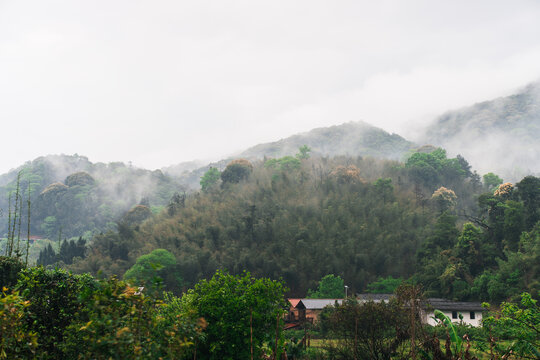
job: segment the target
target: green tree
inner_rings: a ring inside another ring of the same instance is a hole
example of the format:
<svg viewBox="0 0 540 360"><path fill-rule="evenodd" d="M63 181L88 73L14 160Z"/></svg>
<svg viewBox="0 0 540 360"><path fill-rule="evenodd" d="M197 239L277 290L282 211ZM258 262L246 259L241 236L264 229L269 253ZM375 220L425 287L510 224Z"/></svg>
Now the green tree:
<svg viewBox="0 0 540 360"><path fill-rule="evenodd" d="M489 331L500 339L511 339L510 345L506 342L501 342L494 348L505 358L514 354L526 359L536 359L540 358L540 309L537 303L537 300L533 299L529 293L522 293L520 304L505 302L501 304L500 310L493 315L485 318L482 323Z"/></svg>
<svg viewBox="0 0 540 360"><path fill-rule="evenodd" d="M304 145L299 148L299 151L295 156L297 159L302 160L308 159L310 156L311 148L310 148L306 145Z"/></svg>
<svg viewBox="0 0 540 360"><path fill-rule="evenodd" d="M204 342L199 343L197 347L197 359L249 359L253 348L253 359L261 358L264 344L274 344L276 333L281 333L284 309L284 295L285 289L282 283L265 278L257 279L246 273L236 276L219 271L209 280L202 280L183 296L183 300L187 309L192 309L207 322Z"/></svg>
<svg viewBox="0 0 540 360"><path fill-rule="evenodd" d="M393 196L394 188L392 184L392 180L390 178L386 178L384 179L380 178L375 181L374 186L376 191L382 198L384 203L385 203L390 200L393 200Z"/></svg>
<svg viewBox="0 0 540 360"><path fill-rule="evenodd" d="M516 184L518 194L520 198L523 202L526 210L525 215L525 221L527 229L531 229L540 219L540 178L532 176L527 176L520 181L520 182Z"/></svg>
<svg viewBox="0 0 540 360"><path fill-rule="evenodd" d="M139 257L134 265L124 273L124 279L131 280L138 285L142 285L143 284L147 286L160 285L163 281L169 290L181 288L183 281L176 267L177 263L176 259L172 253L164 249L155 249L150 253Z"/></svg>
<svg viewBox="0 0 540 360"><path fill-rule="evenodd" d="M391 275L386 278L380 278L376 281L369 284L368 283L367 290L368 293L384 293L389 294L394 293L395 290L403 283L403 279L399 278L393 278Z"/></svg>
<svg viewBox="0 0 540 360"><path fill-rule="evenodd" d="M38 339L38 346L37 351L43 359L66 359L58 345L64 342L66 328L72 323L75 314L85 305L77 298L83 289L92 289L94 285L94 279L88 275L74 275L62 269L47 270L42 267L27 268L20 272L19 280L15 288L29 304L25 309L25 327L28 331L37 333Z"/></svg>
<svg viewBox="0 0 540 360"><path fill-rule="evenodd" d="M217 168L211 167L204 174L201 178L200 182L201 188L202 191L206 193L213 189L217 186L219 179L220 181L221 174Z"/></svg>
<svg viewBox="0 0 540 360"><path fill-rule="evenodd" d="M328 274L319 281L317 290L308 290L308 298L343 298L345 289L344 286L344 280L339 276L335 276L332 274Z"/></svg>
<svg viewBox="0 0 540 360"><path fill-rule="evenodd" d="M291 156L286 156L281 158L275 159L270 159L265 162L265 167L273 168L280 171L289 171L297 169L299 169L301 165L301 163L299 159Z"/></svg>
<svg viewBox="0 0 540 360"><path fill-rule="evenodd" d="M197 322L197 318L188 318L179 313L178 308L157 298L139 291L128 284L113 277L109 279L97 281L93 288L84 288L80 293L80 301L85 305L73 318L65 333L65 341L59 346L65 359L127 359L132 360L155 359L188 359L193 357L188 355L204 329L204 322ZM171 311L177 311L175 315L171 315Z"/></svg>
<svg viewBox="0 0 540 360"><path fill-rule="evenodd" d="M12 288L17 282L19 272L25 268L25 266L20 259L14 257L0 256L0 291L4 288Z"/></svg>
<svg viewBox="0 0 540 360"><path fill-rule="evenodd" d="M344 304L334 307L324 321L324 327L329 329L330 336L333 340L325 346L328 353L328 358L348 360L359 359L363 360L380 359L390 359L406 341L409 331L409 320L407 312L394 300L387 303L383 301L376 303L371 301L361 304L354 299L348 299Z"/></svg>
<svg viewBox="0 0 540 360"><path fill-rule="evenodd" d="M36 357L36 350L38 346L36 333L32 331L27 331L25 325L25 309L31 304L20 296L18 292L11 293L2 292L0 298L0 359L32 359Z"/></svg>
<svg viewBox="0 0 540 360"><path fill-rule="evenodd" d="M253 170L253 166L248 160L244 159L238 159L230 162L225 169L221 174L221 179L223 182L223 184L230 183L238 183L243 180L247 179Z"/></svg>
<svg viewBox="0 0 540 360"><path fill-rule="evenodd" d="M495 174L491 172L487 173L488 174L483 175L483 182L486 189L490 191L494 190L498 186L503 183L503 181L500 177Z"/></svg>

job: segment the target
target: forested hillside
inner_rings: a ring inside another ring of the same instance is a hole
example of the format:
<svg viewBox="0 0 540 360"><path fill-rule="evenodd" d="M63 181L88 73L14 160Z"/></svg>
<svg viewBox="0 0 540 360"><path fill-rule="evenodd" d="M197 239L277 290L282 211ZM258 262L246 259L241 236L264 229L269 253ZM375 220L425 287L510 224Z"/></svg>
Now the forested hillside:
<svg viewBox="0 0 540 360"><path fill-rule="evenodd" d="M459 153L465 156L477 170L484 172L493 171L508 179L518 180L527 174L540 172L540 144L538 140L540 136L540 83L534 83L513 95L479 103L466 108L449 112L440 116L427 130L421 141L444 147L451 153Z"/></svg>
<svg viewBox="0 0 540 360"><path fill-rule="evenodd" d="M121 225L119 232L109 232L95 237L86 257L70 266L75 271L121 275L132 266L139 257L158 249L165 249L175 255L164 274L176 273L187 287L223 268L235 273L247 270L258 276L284 279L292 295L303 296L326 274L340 275L354 292L364 291L369 284L382 278L410 279L420 282L429 294L459 299L501 300L516 295L521 291L539 289L538 276L540 229L537 225L540 201L540 178L529 177L514 185L508 183L501 186L495 175L485 176L483 184L464 158L447 158L445 150L425 147L413 154L406 163L362 157L308 158L308 147L303 147L297 155L250 163L246 160L233 161L222 171L211 169L201 179L203 190L184 199L172 201L167 210L143 222Z"/></svg>
<svg viewBox="0 0 540 360"><path fill-rule="evenodd" d="M143 170L121 163L92 163L85 156L50 155L38 158L0 177L0 206L5 216L0 217L0 226L3 235L8 230L9 208L14 212L17 183L19 183L19 200L17 205L21 214L21 221L26 230L28 199L31 203L31 235L51 238L81 236L87 233L97 233L111 227L132 207L140 202L158 212L167 203L176 191L181 191L182 187L170 177L158 171Z"/></svg>

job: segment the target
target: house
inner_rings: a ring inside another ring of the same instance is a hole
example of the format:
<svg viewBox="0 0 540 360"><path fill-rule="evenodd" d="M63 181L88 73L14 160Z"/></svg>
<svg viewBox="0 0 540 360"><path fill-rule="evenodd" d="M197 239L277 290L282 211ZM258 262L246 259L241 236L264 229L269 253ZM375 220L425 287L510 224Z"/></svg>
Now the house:
<svg viewBox="0 0 540 360"><path fill-rule="evenodd" d="M343 299L289 299L290 304L297 303L289 312L289 316L294 313L294 320L291 316L290 321L296 321L301 323L306 322L314 323L318 321L319 316L323 309L328 306L333 306L342 304Z"/></svg>
<svg viewBox="0 0 540 360"><path fill-rule="evenodd" d="M440 311L450 318L453 323L463 323L475 327L481 326L482 316L482 312L484 309L479 302L459 302L438 298L429 298L423 303L422 321L430 325L436 325L437 321L433 318L435 309Z"/></svg>
<svg viewBox="0 0 540 360"><path fill-rule="evenodd" d="M421 321L430 325L437 325L437 321L433 318L435 309L440 310L451 319L454 323L462 323L476 327L481 326L482 312L484 310L479 302L459 302L436 298L429 298L421 303ZM287 317L287 322L299 325L304 322L315 323L319 320L320 314L325 307L339 305L343 304L343 299L299 299L289 299L290 307ZM390 301L394 296L393 294L358 294L357 301L361 304L370 301L377 303Z"/></svg>

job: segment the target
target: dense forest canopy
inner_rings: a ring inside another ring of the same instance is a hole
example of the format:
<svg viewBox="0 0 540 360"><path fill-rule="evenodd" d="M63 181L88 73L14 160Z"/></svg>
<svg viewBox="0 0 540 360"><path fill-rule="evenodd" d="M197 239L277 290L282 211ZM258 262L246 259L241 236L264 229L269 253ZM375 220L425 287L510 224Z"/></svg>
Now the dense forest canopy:
<svg viewBox="0 0 540 360"><path fill-rule="evenodd" d="M189 287L202 278L208 278L218 269L225 269L236 275L247 269L255 275L284 280L290 290L288 295L305 296L327 273L341 276L352 291L361 292L382 278L405 279L423 284L429 295L459 299L502 300L519 294L521 290L538 291L539 227L537 226L540 202L538 178L530 176L515 184L506 183L494 188L471 169L464 157L448 158L444 149L425 147L413 153L405 163L368 157L309 157L307 153L253 162L245 160L232 161L222 172L212 168L202 178L204 190L185 197L171 199L167 210L135 224L121 223L118 230L100 234L93 239L84 259L77 259L69 268L81 272L123 275L139 258L157 249L165 249L174 255L176 262L170 268L183 279L183 285ZM180 284L170 290L180 291Z"/></svg>

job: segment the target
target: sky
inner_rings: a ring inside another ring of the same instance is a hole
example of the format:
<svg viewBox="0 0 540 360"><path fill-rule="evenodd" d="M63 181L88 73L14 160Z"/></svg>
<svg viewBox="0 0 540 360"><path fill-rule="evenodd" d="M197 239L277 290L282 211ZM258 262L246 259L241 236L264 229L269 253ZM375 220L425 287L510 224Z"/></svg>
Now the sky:
<svg viewBox="0 0 540 360"><path fill-rule="evenodd" d="M0 0L0 131L4 151L0 159L0 174L46 154L80 154L95 162L125 161L141 167L153 169L195 159L214 160L257 144L275 140L315 128L361 120L414 140L421 127L445 111L510 94L540 77L540 1L414 1L301 1L224 1L49 0Z"/></svg>

